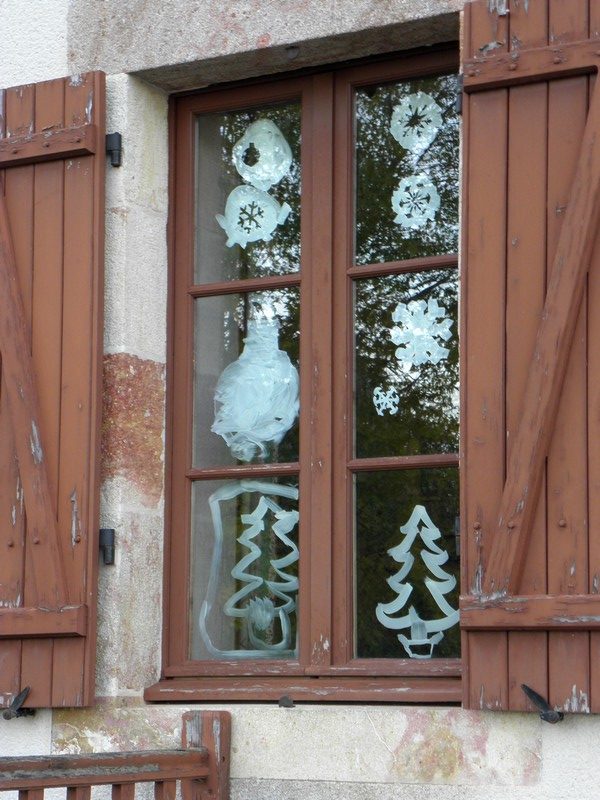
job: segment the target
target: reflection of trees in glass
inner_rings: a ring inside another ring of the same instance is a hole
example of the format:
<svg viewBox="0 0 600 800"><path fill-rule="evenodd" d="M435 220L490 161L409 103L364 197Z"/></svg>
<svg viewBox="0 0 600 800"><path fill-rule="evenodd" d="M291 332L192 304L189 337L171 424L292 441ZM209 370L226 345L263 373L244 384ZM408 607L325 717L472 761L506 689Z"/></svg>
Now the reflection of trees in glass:
<svg viewBox="0 0 600 800"><path fill-rule="evenodd" d="M445 269L359 280L355 285L355 332L356 342L355 381L356 457L370 457L433 453L456 452L458 448L458 375L457 276L456 269ZM443 344L450 353L436 364L428 363L413 366L408 370L395 356L396 347L392 341L390 331L393 326L392 313L399 302L408 303L413 300L427 300L434 298L452 321L451 338ZM399 400L397 413L378 415L373 402L373 394L377 387L396 390Z"/></svg>
<svg viewBox="0 0 600 800"><path fill-rule="evenodd" d="M201 281L211 280L220 281L289 273L298 270L300 265L300 134L301 115L299 104L287 104L199 117L198 189L197 272ZM288 203L291 211L284 224L276 229L270 242L250 242L244 250L238 245L226 247L226 237L214 217L223 212L228 195L236 186L245 185L232 160L233 145L242 137L251 123L260 119L269 119L278 126L291 148L293 160L288 174L267 191L279 204Z"/></svg>
<svg viewBox="0 0 600 800"><path fill-rule="evenodd" d="M356 158L357 195L356 210L356 263L361 264L377 263L454 252L457 248L458 218L458 162L459 122L454 107L457 88L456 75L449 75L361 89L356 94L356 117L357 125ZM441 108L442 126L434 139L426 149L413 153L403 148L390 133L390 124L395 106L409 95L420 91L429 94ZM394 223L391 199L401 179L423 172L432 179L440 196L441 203L435 219L419 230L408 230Z"/></svg>
<svg viewBox="0 0 600 800"><path fill-rule="evenodd" d="M443 468L361 473L356 475L355 511L356 515L356 588L355 600L356 636L355 645L357 658L406 658L406 652L397 637L397 631L387 629L377 621L375 609L380 602L391 602L397 597L386 581L397 572L397 564L388 556L388 550L397 546L402 536L400 528L410 516L416 504L423 504L443 536L436 543L450 555L443 569L457 579L457 585L445 598L453 608L458 608L459 564L454 532L456 517L458 513L458 470L454 468ZM424 545L417 536L410 550L415 560L411 572L411 584L414 588L408 604L415 606L423 619L437 619L440 615L439 607L424 583L430 575L420 555ZM444 632L444 638L435 649L433 657L457 657L460 653L460 638L458 625Z"/></svg>

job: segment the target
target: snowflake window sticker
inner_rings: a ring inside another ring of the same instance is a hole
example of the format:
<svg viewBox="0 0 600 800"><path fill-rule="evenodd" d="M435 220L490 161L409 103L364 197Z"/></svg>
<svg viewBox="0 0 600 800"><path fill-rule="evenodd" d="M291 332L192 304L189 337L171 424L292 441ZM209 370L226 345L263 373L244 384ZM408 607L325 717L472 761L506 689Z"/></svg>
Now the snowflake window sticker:
<svg viewBox="0 0 600 800"><path fill-rule="evenodd" d="M393 415L397 413L399 405L399 396L397 391L393 386L385 392L382 387L376 387L373 393L373 401L378 415L382 417L387 410Z"/></svg>
<svg viewBox="0 0 600 800"><path fill-rule="evenodd" d="M416 92L405 97L394 108L390 125L390 132L402 147L413 152L420 152L427 148L435 139L442 124L442 116L440 107L432 96L423 92Z"/></svg>
<svg viewBox="0 0 600 800"><path fill-rule="evenodd" d="M440 197L434 184L426 174L420 174L403 178L392 196L392 207L396 215L394 222L406 229L418 229L423 227L430 221L434 220L440 205Z"/></svg>
<svg viewBox="0 0 600 800"><path fill-rule="evenodd" d="M281 205L270 195L251 186L244 185L234 188L227 199L224 215L216 215L217 222L225 231L228 237L226 244L230 247L237 243L244 249L248 243L260 240L270 241L277 226L284 223L291 210L287 203Z"/></svg>
<svg viewBox="0 0 600 800"><path fill-rule="evenodd" d="M430 298L427 303L423 300L411 301L407 304L399 302L392 314L393 321L400 324L390 330L392 342L397 345L396 356L401 363L405 370L428 362L436 364L448 356L449 350L441 345L439 339L446 341L451 338L452 319L445 317L446 312L445 308L439 305L436 299Z"/></svg>

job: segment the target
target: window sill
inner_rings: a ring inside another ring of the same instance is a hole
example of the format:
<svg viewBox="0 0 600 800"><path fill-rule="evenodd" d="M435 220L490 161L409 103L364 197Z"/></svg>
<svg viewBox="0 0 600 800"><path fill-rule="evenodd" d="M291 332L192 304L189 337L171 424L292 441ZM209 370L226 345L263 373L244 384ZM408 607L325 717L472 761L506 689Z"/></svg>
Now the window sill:
<svg viewBox="0 0 600 800"><path fill-rule="evenodd" d="M371 678L367 677L238 677L213 677L164 679L145 689L144 696L145 702L200 702L277 701L284 695L298 702L377 702L412 703L460 703L462 699L461 679L457 676L396 677Z"/></svg>

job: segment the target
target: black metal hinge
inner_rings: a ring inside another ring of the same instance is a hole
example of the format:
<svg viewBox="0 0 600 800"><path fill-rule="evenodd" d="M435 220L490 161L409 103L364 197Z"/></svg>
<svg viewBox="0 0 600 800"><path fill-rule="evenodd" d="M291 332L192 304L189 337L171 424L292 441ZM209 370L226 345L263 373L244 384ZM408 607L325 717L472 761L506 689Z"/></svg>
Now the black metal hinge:
<svg viewBox="0 0 600 800"><path fill-rule="evenodd" d="M122 135L118 132L106 134L106 154L110 156L112 167L118 167L122 165Z"/></svg>

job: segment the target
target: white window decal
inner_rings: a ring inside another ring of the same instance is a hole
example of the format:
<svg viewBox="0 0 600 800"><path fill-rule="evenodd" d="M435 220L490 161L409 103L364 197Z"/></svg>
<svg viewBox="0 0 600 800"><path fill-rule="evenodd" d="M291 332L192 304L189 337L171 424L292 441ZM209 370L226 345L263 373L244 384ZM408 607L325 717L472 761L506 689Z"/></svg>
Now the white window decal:
<svg viewBox="0 0 600 800"><path fill-rule="evenodd" d="M459 612L451 607L444 597L456 587L456 578L443 570L441 566L448 561L448 553L440 548L435 542L441 537L441 532L432 522L424 506L416 505L407 523L399 528L405 537L400 544L388 550L388 554L397 562L403 565L401 569L387 580L388 585L397 595L396 599L386 604L379 603L376 608L377 619L385 627L392 630L410 629L410 639L402 634L397 637L410 658L419 659L427 659L433 656L433 648L443 639L444 631L459 623ZM432 577L424 577L424 584L443 615L440 618L425 620L420 617L418 611L411 605L404 616L394 616L404 608L413 590L412 584L403 581L410 575L415 559L410 550L418 536L427 549L420 550L420 557L425 567Z"/></svg>
<svg viewBox="0 0 600 800"><path fill-rule="evenodd" d="M392 135L401 146L414 153L422 152L432 143L441 127L443 122L440 106L431 95L423 92L416 92L405 97L394 107L390 125L390 131Z"/></svg>
<svg viewBox="0 0 600 800"><path fill-rule="evenodd" d="M403 178L392 195L392 207L396 215L394 222L406 229L418 229L423 227L430 221L434 220L440 205L440 197L434 184L425 173Z"/></svg>
<svg viewBox="0 0 600 800"><path fill-rule="evenodd" d="M256 456L266 454L268 444L279 444L294 422L299 412L299 376L287 353L278 348L278 325L271 308L265 308L260 316L248 322L248 334L244 341L244 348L238 359L226 367L220 375L215 392L215 417L211 430L222 437L235 457L243 461L249 461Z"/></svg>
<svg viewBox="0 0 600 800"><path fill-rule="evenodd" d="M427 302L423 300L411 301L407 304L399 302L392 315L393 321L400 324L391 329L390 334L393 343L397 345L396 356L406 371L410 370L413 365L420 365L428 362L436 364L448 356L449 350L439 344L439 339L446 341L452 337L450 329L453 321L445 316L446 311L444 307L439 306L436 299L430 298Z"/></svg>
<svg viewBox="0 0 600 800"><path fill-rule="evenodd" d="M386 410L388 411L393 415L397 413L399 405L399 396L397 391L393 386L385 392L382 387L376 387L373 393L373 403L379 416L383 416Z"/></svg>
<svg viewBox="0 0 600 800"><path fill-rule="evenodd" d="M298 488L259 481L242 480L219 489L210 496L209 500L215 539L208 590L200 611L199 628L204 643L211 655L218 658L243 658L296 657L296 643L292 639L291 616L296 612L296 599L299 586L298 578L288 571L299 559L298 547L290 537L297 527L299 516L297 510L284 510L277 501L281 498L298 499ZM222 569L224 531L220 504L247 493L258 493L254 511L239 517L244 528L237 540L247 551L232 568L230 574L242 586L221 604L217 599L220 595L218 579ZM209 631L210 619L214 613L245 620L247 637L252 648L221 650L213 645ZM270 541L278 540L285 553L281 558L272 558L272 545L266 553L254 540L270 528ZM254 569L258 563L268 565L261 574Z"/></svg>
<svg viewBox="0 0 600 800"><path fill-rule="evenodd" d="M277 226L284 223L291 209L287 203L280 205L272 196L252 186L245 185L234 188L227 198L224 215L216 215L217 222L225 231L228 237L226 244L230 247L238 243L244 250L248 242L260 241L270 241Z"/></svg>
<svg viewBox="0 0 600 800"><path fill-rule="evenodd" d="M234 165L242 178L248 183L260 190L266 191L281 180L288 172L292 163L292 155L291 148L277 125L268 119L259 119L248 126L244 134L233 147L232 153Z"/></svg>

